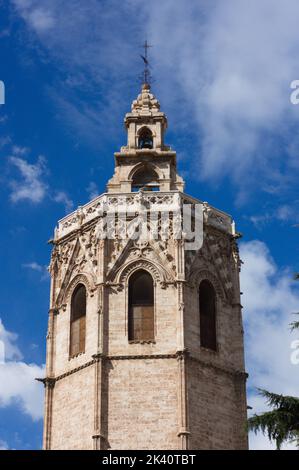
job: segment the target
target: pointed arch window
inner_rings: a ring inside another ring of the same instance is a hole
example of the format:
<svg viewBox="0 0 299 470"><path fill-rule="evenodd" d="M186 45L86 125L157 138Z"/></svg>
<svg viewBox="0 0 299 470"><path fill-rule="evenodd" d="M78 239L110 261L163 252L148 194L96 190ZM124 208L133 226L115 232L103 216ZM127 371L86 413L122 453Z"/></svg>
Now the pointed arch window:
<svg viewBox="0 0 299 470"><path fill-rule="evenodd" d="M152 149L153 147L153 137L152 133L150 129L146 127L142 128L139 135L138 144L138 148L141 149Z"/></svg>
<svg viewBox="0 0 299 470"><path fill-rule="evenodd" d="M146 270L139 270L132 274L129 280L129 298L128 321L128 337L129 341L154 341L154 285L152 277Z"/></svg>
<svg viewBox="0 0 299 470"><path fill-rule="evenodd" d="M154 170L154 169L149 166L144 166L138 170L134 175L132 181L132 191L135 192L140 190L141 188L148 191L159 191L159 178L157 174Z"/></svg>
<svg viewBox="0 0 299 470"><path fill-rule="evenodd" d="M199 303L200 325L200 342L201 346L215 351L217 350L216 325L216 295L215 290L212 284L208 280L204 280L200 283L199 290Z"/></svg>
<svg viewBox="0 0 299 470"><path fill-rule="evenodd" d="M73 357L81 353L85 352L86 323L86 289L83 284L79 284L75 289L72 296L71 303L71 312L70 335L70 357Z"/></svg>

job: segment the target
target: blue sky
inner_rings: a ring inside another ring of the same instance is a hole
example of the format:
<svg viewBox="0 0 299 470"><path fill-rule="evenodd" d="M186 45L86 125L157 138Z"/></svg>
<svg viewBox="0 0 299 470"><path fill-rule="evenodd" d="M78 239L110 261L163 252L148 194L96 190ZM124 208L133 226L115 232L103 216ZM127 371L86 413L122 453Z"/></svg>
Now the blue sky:
<svg viewBox="0 0 299 470"><path fill-rule="evenodd" d="M84 0L0 0L0 78L6 85L6 103L0 107L0 201L3 225L1 232L1 256L0 337L6 344L7 364L0 366L0 448L39 448L41 444L42 389L31 380L43 372L49 291L47 268L51 249L47 244L57 220L95 195L105 191L106 183L113 173L113 152L125 144L124 115L139 92L138 76L142 69L139 47L146 37L154 46L150 51L155 81L152 88L168 117L169 125L166 140L177 152L179 170L186 181L186 192L233 215L239 231L244 234L240 252L243 260L242 287L246 336L247 368L249 375L249 402L257 411L265 407L253 389L258 385L282 393L299 393L298 367L290 363L291 341L288 325L299 302L299 289L291 279L294 272L299 271L298 212L299 141L298 137L299 107L290 103L290 82L299 78L297 21L299 6L295 0L209 1L143 2L139 0L110 1ZM268 440L258 436L252 439L251 448L269 448Z"/></svg>

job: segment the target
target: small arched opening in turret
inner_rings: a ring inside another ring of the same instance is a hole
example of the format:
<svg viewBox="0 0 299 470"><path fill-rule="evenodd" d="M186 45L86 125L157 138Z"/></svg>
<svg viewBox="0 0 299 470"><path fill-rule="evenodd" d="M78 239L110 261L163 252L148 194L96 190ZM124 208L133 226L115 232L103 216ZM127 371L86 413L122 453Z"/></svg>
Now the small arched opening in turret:
<svg viewBox="0 0 299 470"><path fill-rule="evenodd" d="M132 192L136 192L142 189L149 191L159 191L160 189L159 178L157 174L154 169L149 166L143 166L137 170L134 174L132 180Z"/></svg>
<svg viewBox="0 0 299 470"><path fill-rule="evenodd" d="M153 135L151 131L148 127L143 127L140 131L138 139L138 148L141 149L152 149L153 147Z"/></svg>

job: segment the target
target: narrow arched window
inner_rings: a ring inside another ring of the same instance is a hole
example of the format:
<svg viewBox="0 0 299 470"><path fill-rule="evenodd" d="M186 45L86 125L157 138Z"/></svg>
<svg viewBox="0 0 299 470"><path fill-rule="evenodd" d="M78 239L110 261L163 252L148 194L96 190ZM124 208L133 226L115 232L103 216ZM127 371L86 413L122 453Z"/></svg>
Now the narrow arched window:
<svg viewBox="0 0 299 470"><path fill-rule="evenodd" d="M138 146L139 149L145 149L143 148L152 149L153 147L153 138L152 133L149 128L145 127L143 128L142 128L139 135Z"/></svg>
<svg viewBox="0 0 299 470"><path fill-rule="evenodd" d="M200 325L200 340L201 346L212 350L216 351L217 347L216 338L216 294L214 288L210 282L206 280L203 280L200 285L199 290L199 303Z"/></svg>
<svg viewBox="0 0 299 470"><path fill-rule="evenodd" d="M154 288L152 276L146 271L140 270L134 273L133 273L129 280L129 299L128 332L128 337L130 341L149 341L154 340Z"/></svg>
<svg viewBox="0 0 299 470"><path fill-rule="evenodd" d="M70 356L72 357L84 352L85 350L86 323L86 290L85 285L79 284L74 291L72 296L71 305L71 313L70 336Z"/></svg>

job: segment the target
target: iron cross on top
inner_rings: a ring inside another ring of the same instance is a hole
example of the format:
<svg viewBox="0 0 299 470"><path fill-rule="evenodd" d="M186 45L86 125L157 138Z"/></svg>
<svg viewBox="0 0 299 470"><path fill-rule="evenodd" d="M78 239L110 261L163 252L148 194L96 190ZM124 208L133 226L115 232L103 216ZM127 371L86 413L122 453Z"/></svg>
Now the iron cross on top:
<svg viewBox="0 0 299 470"><path fill-rule="evenodd" d="M143 60L144 64L143 79L144 83L149 83L150 77L149 67L148 54L148 49L153 46L148 44L147 40L146 39L144 43L142 46L144 49L144 55L140 55Z"/></svg>

